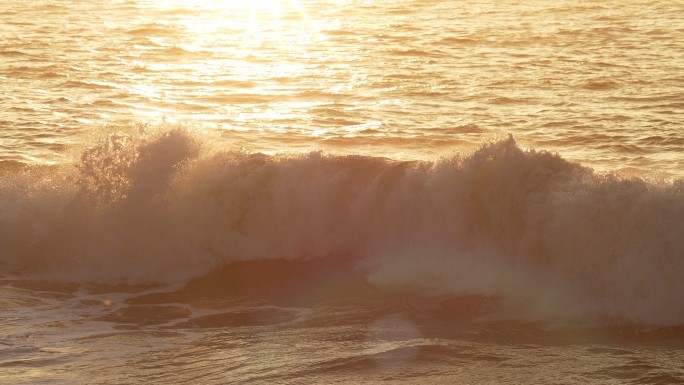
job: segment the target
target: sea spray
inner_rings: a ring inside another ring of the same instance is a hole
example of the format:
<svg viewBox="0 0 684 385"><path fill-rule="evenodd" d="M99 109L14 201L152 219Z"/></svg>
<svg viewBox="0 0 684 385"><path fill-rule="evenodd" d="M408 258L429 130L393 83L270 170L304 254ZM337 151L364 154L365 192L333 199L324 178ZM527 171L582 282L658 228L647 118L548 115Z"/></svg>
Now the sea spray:
<svg viewBox="0 0 684 385"><path fill-rule="evenodd" d="M531 319L571 318L679 326L684 320L684 310L678 306L684 296L684 226L684 182L659 183L598 173L545 151L522 150L512 137L485 144L472 154L428 162L409 162L366 156L336 156L319 152L273 155L218 149L191 130L178 128L146 136L111 133L95 146L82 151L79 165L6 172L1 178L0 259L3 269L31 276L75 281L143 283L184 281L238 261L271 260L346 260L379 287L418 291L426 295L480 295L496 298L519 317Z"/></svg>

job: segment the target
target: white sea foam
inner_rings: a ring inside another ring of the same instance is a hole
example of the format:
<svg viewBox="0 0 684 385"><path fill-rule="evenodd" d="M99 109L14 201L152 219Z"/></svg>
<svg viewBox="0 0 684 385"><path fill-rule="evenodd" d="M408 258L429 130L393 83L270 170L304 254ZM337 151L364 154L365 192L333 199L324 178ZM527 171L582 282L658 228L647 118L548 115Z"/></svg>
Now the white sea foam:
<svg viewBox="0 0 684 385"><path fill-rule="evenodd" d="M178 282L200 275L231 262L264 259L343 258L355 261L371 282L384 287L410 288L433 294L476 294L493 296L530 317L574 317L672 325L684 322L684 311L678 305L684 297L684 236L684 182L660 183L600 174L548 152L520 149L512 137L484 145L474 153L433 162L401 162L383 158L327 155L319 152L273 156L215 149L198 134L184 129L174 129L144 137L128 134L110 134L96 146L83 151L79 166L6 173L1 179L0 260L5 271L77 281L128 282Z"/></svg>

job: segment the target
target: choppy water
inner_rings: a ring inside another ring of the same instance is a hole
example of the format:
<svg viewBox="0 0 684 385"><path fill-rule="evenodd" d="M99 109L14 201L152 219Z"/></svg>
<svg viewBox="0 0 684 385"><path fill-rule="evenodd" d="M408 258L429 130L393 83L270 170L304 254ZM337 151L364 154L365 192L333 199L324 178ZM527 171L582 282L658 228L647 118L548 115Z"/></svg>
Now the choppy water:
<svg viewBox="0 0 684 385"><path fill-rule="evenodd" d="M2 93L2 159L43 162L65 160L64 151L103 124L118 125L127 120L153 122L164 118L218 131L226 144L254 151L308 150L321 148L336 152L391 155L422 159L469 148L499 133L513 133L526 144L549 149L602 170L633 169L681 174L684 51L680 37L684 31L680 1L521 2L475 1L255 1L253 8L236 1L5 1L0 9L3 26L0 36Z"/></svg>
<svg viewBox="0 0 684 385"><path fill-rule="evenodd" d="M682 383L684 374L681 363L684 287L684 206L682 121L684 109L684 5L679 1L307 1L35 0L0 3L0 383L46 383L301 382L598 383Z"/></svg>

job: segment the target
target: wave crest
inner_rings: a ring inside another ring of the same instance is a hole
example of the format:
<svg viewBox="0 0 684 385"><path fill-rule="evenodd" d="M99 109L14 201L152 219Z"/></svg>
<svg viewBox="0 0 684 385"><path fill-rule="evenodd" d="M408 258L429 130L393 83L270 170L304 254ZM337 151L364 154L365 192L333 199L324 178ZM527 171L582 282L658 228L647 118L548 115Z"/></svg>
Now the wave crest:
<svg viewBox="0 0 684 385"><path fill-rule="evenodd" d="M0 177L0 240L2 269L69 280L117 282L175 282L195 277L235 261L322 258L349 260L366 274L370 282L383 287L396 287L443 295L476 294L500 298L501 303L529 318L561 317L615 320L677 326L684 320L684 311L678 305L684 297L684 233L680 218L684 217L684 182L657 183L600 174L548 152L521 149L512 137L486 144L472 154L428 162L404 162L375 157L326 155L320 152L274 156L216 149L199 135L183 128L152 135L110 134L96 146L83 151L78 167L5 171Z"/></svg>

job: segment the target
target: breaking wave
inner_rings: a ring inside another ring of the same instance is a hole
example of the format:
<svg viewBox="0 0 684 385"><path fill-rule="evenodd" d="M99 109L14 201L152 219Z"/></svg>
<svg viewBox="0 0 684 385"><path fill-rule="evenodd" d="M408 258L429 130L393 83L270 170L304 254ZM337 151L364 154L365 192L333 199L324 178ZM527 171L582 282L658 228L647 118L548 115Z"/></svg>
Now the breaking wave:
<svg viewBox="0 0 684 385"><path fill-rule="evenodd" d="M165 283L180 282L209 273L237 261L306 259L346 261L375 285L384 288L418 291L427 295L478 295L497 298L504 307L527 319L569 318L592 320L612 320L659 325L684 324L684 223L684 181L657 182L600 173L547 152L520 148L512 137L482 145L475 153L433 161L411 162L364 156L338 156L315 152L302 154L272 155L218 149L194 131L179 128L153 134L112 133L81 153L79 165L35 167L13 164L0 165L0 268L6 272L53 279L86 282Z"/></svg>

